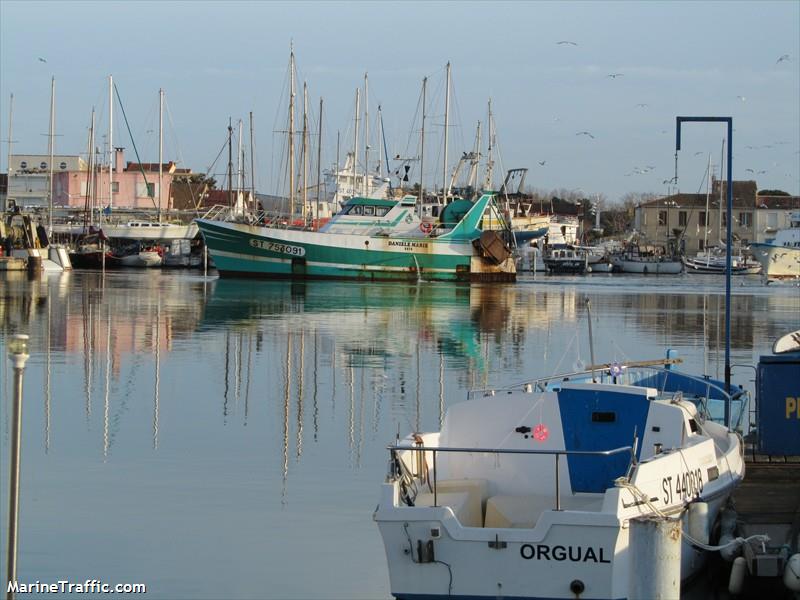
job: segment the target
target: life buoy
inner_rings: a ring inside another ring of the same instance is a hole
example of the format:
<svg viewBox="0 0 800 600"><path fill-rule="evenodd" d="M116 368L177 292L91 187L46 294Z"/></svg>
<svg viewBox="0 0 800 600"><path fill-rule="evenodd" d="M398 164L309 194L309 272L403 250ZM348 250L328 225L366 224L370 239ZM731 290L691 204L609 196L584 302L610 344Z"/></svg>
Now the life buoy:
<svg viewBox="0 0 800 600"><path fill-rule="evenodd" d="M430 234L433 229L433 225L431 223L427 222L421 222L419 227L422 232L426 234Z"/></svg>

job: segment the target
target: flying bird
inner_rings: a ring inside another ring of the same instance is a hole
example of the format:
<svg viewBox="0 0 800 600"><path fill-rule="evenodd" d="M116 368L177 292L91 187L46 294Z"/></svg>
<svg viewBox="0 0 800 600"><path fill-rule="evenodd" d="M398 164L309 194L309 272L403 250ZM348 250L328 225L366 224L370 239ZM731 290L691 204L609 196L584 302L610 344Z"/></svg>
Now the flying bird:
<svg viewBox="0 0 800 600"><path fill-rule="evenodd" d="M784 61L790 61L790 55L786 54L783 54L777 59L776 64L777 64Z"/></svg>
<svg viewBox="0 0 800 600"><path fill-rule="evenodd" d="M609 74L606 76L612 78L616 79L617 77L624 76L624 74L622 73L611 73L613 74Z"/></svg>
<svg viewBox="0 0 800 600"><path fill-rule="evenodd" d="M760 170L756 173L759 174L765 174L769 171L765 170Z"/></svg>
<svg viewBox="0 0 800 600"><path fill-rule="evenodd" d="M644 108L650 106L646 103L640 103L635 106L639 108Z"/></svg>
<svg viewBox="0 0 800 600"><path fill-rule="evenodd" d="M47 61L46 59L42 57L38 57L38 61L39 61L43 63L47 63Z"/></svg>
<svg viewBox="0 0 800 600"><path fill-rule="evenodd" d="M746 101L746 97L737 95L737 99L742 100L740 101L744 102Z"/></svg>
<svg viewBox="0 0 800 600"><path fill-rule="evenodd" d="M557 41L557 45L568 45L577 46L578 44L572 41L567 40Z"/></svg>
<svg viewBox="0 0 800 600"><path fill-rule="evenodd" d="M582 132L578 132L574 135L578 136L581 135L585 135L593 139L596 138L590 132L586 131L580 131Z"/></svg>
<svg viewBox="0 0 800 600"><path fill-rule="evenodd" d="M749 169L745 169L745 172L755 173L756 172L752 169L748 168Z"/></svg>
<svg viewBox="0 0 800 600"><path fill-rule="evenodd" d="M694 153L694 156L696 156L704 154L704 152L702 151L698 151Z"/></svg>
<svg viewBox="0 0 800 600"><path fill-rule="evenodd" d="M542 161L538 161L538 163L540 166L544 166L546 164L546 160Z"/></svg>

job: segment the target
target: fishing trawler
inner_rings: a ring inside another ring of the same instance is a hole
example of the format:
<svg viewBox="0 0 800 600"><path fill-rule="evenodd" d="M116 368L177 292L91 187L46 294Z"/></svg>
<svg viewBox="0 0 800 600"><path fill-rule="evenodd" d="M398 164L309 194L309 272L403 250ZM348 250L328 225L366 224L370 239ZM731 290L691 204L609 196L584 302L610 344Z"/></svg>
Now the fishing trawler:
<svg viewBox="0 0 800 600"><path fill-rule="evenodd" d="M374 516L384 541L392 594L397 598L575 598L617 599L627 597L631 574L630 519L646 516L678 518L696 542L681 544L681 578L687 578L703 566L704 550L720 510L744 474L741 436L727 426L711 420L712 405L739 406L737 420L745 413L746 392L736 388L728 394L724 383L675 371L668 360L598 365L589 370L528 381L507 388L472 391L466 401L449 407L440 432L413 433L389 446L389 469Z"/></svg>
<svg viewBox="0 0 800 600"><path fill-rule="evenodd" d="M339 213L318 230L283 228L278 222L258 225L200 219L196 220L221 277L303 278L341 278L379 280L515 281L516 270L509 243L508 227L491 194L485 194L474 203L457 200L448 204L438 217L418 217L415 196L398 199L351 198Z"/></svg>

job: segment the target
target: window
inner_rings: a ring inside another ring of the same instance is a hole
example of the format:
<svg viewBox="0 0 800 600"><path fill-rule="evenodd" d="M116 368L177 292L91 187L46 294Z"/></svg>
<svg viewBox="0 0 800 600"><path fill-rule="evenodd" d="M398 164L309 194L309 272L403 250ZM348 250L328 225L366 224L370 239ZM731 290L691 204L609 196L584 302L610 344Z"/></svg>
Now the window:
<svg viewBox="0 0 800 600"><path fill-rule="evenodd" d="M389 207L385 207L379 206L380 207L376 207L375 212L376 216L381 217L385 216L389 211Z"/></svg>
<svg viewBox="0 0 800 600"><path fill-rule="evenodd" d="M374 216L375 212L375 207L371 206L364 206L364 215L367 216Z"/></svg>
<svg viewBox="0 0 800 600"><path fill-rule="evenodd" d="M663 211L659 211L658 216L658 225L667 225L667 212L668 211L664 210Z"/></svg>
<svg viewBox="0 0 800 600"><path fill-rule="evenodd" d="M776 229L777 227L777 213L772 213L766 214L766 224L767 228Z"/></svg>
<svg viewBox="0 0 800 600"><path fill-rule="evenodd" d="M111 186L112 192L113 193L119 193L119 182L112 182Z"/></svg>
<svg viewBox="0 0 800 600"><path fill-rule="evenodd" d="M679 211L678 216L678 223L680 227L684 227L686 226L688 221L687 216L687 211Z"/></svg>
<svg viewBox="0 0 800 600"><path fill-rule="evenodd" d="M727 212L722 212L722 227L727 227Z"/></svg>
<svg viewBox="0 0 800 600"><path fill-rule="evenodd" d="M20 164L20 168L22 169L26 169L28 165L26 161L21 161Z"/></svg>
<svg viewBox="0 0 800 600"><path fill-rule="evenodd" d="M706 212L701 210L698 214L698 220L699 226L704 227L708 226L707 225L706 216Z"/></svg>
<svg viewBox="0 0 800 600"><path fill-rule="evenodd" d="M47 167L47 163L43 161L40 164L40 169L46 169Z"/></svg>
<svg viewBox="0 0 800 600"><path fill-rule="evenodd" d="M699 251L703 251L704 249L704 241L703 239L699 239L698 242L698 249Z"/></svg>
<svg viewBox="0 0 800 600"><path fill-rule="evenodd" d="M354 205L348 212L348 214L353 215L362 215L363 213L363 206L359 205Z"/></svg>
<svg viewBox="0 0 800 600"><path fill-rule="evenodd" d="M750 228L752 225L752 213L746 212L739 212L739 227Z"/></svg>
<svg viewBox="0 0 800 600"><path fill-rule="evenodd" d="M59 165L62 170L67 168L67 163L62 161Z"/></svg>
<svg viewBox="0 0 800 600"><path fill-rule="evenodd" d="M152 198L155 197L155 183L147 183L147 196Z"/></svg>

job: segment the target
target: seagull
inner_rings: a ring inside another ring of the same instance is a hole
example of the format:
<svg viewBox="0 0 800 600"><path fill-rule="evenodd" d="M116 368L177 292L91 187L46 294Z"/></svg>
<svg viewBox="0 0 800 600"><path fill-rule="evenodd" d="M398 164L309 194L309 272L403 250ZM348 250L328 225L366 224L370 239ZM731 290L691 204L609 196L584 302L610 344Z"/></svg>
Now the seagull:
<svg viewBox="0 0 800 600"><path fill-rule="evenodd" d="M748 168L749 169L745 169L745 172L755 173L756 172L752 169Z"/></svg>
<svg viewBox="0 0 800 600"><path fill-rule="evenodd" d="M568 45L577 46L578 44L572 41L567 40L557 41L557 45Z"/></svg>
<svg viewBox="0 0 800 600"><path fill-rule="evenodd" d="M43 63L47 63L47 61L46 59L42 57L38 57L38 61L39 61Z"/></svg>
<svg viewBox="0 0 800 600"><path fill-rule="evenodd" d="M641 108L645 108L649 106L647 103L640 103L635 105L637 106L635 107Z"/></svg>
<svg viewBox="0 0 800 600"><path fill-rule="evenodd" d="M607 77L614 78L614 79L620 76L624 76L624 74L622 73L611 73L613 74L608 74Z"/></svg>
<svg viewBox="0 0 800 600"><path fill-rule="evenodd" d="M538 161L538 163L540 166L544 166L546 164L546 160L542 161Z"/></svg>
<svg viewBox="0 0 800 600"><path fill-rule="evenodd" d="M737 95L737 98L743 102L746 102L746 97Z"/></svg>
<svg viewBox="0 0 800 600"><path fill-rule="evenodd" d="M694 156L696 156L704 154L704 152L703 151L699 151L694 153Z"/></svg>
<svg viewBox="0 0 800 600"><path fill-rule="evenodd" d="M787 54L783 54L777 59L776 64L777 64L784 61L790 61L790 56Z"/></svg>
<svg viewBox="0 0 800 600"><path fill-rule="evenodd" d="M582 132L578 132L574 135L578 136L581 135L585 135L593 139L596 138L590 132L586 131L580 131Z"/></svg>
<svg viewBox="0 0 800 600"><path fill-rule="evenodd" d="M769 171L765 170L760 170L756 173L759 174L765 174Z"/></svg>

